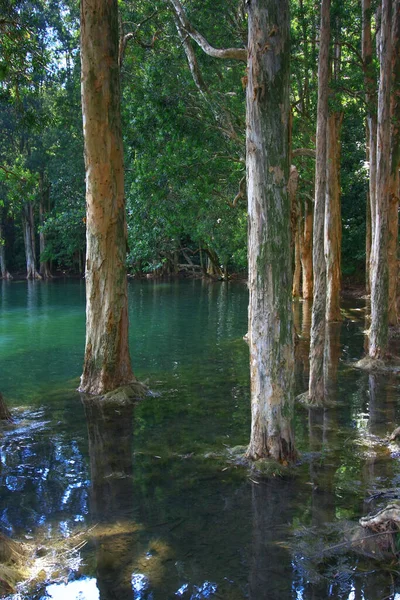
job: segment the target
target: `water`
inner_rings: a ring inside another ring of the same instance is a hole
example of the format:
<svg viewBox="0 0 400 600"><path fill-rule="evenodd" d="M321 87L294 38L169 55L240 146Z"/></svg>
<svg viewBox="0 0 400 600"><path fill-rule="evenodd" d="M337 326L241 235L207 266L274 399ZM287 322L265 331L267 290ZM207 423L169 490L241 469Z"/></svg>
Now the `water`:
<svg viewBox="0 0 400 600"><path fill-rule="evenodd" d="M14 426L3 425L0 452L1 470L0 521L1 531L38 549L35 584L22 590L18 598L157 600L217 598L228 600L305 600L331 598L375 600L400 597L396 565L384 569L358 552L348 552L344 537L361 516L386 503L382 490L396 492L400 479L397 446L382 439L400 423L398 379L361 373L348 365L363 354L365 325L362 305L346 304L346 321L330 328L329 409L308 411L297 407L295 430L300 457L295 476L260 481L221 457L227 447L247 444L250 426L248 350L242 338L247 329L247 289L242 284L192 282L131 282L129 290L132 362L138 379L148 381L154 395L133 407L117 407L83 403L77 391L84 350L84 283L70 280L53 282L0 282L0 388L14 414ZM308 305L295 304L296 329L301 335L296 347L297 392L307 388Z"/></svg>

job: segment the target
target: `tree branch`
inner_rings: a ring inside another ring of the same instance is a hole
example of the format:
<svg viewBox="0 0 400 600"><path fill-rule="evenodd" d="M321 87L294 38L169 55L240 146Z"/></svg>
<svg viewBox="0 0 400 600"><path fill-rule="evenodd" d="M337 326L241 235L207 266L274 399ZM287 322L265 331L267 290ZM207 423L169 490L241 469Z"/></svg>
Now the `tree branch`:
<svg viewBox="0 0 400 600"><path fill-rule="evenodd" d="M292 157L306 156L307 157L314 158L316 157L316 153L315 149L303 148L297 148L292 150Z"/></svg>
<svg viewBox="0 0 400 600"><path fill-rule="evenodd" d="M180 0L169 0L170 3L179 21L181 26L199 46L205 53L215 58L240 60L247 63L247 49L243 48L232 48L218 49L213 47L209 43L191 24L187 18L183 7Z"/></svg>

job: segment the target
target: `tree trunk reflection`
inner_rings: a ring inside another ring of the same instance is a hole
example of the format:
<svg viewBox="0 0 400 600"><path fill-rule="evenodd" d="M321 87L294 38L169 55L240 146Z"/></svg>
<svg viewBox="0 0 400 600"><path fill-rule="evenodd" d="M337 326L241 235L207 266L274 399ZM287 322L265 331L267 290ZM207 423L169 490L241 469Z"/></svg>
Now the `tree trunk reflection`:
<svg viewBox="0 0 400 600"><path fill-rule="evenodd" d="M132 474L133 470L133 452L132 448L133 432L132 426L133 406L109 405L92 399L85 402L85 409L88 431L91 476L90 509L93 522L97 524L94 530L94 536L96 547L97 571L97 583L100 593L100 600L123 599L132 599L132 565L135 554L136 537L134 523Z"/></svg>

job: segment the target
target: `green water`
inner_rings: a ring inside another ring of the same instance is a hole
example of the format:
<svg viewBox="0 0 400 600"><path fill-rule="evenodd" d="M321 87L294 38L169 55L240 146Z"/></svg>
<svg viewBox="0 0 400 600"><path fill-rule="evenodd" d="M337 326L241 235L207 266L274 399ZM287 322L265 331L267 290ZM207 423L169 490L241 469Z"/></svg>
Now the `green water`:
<svg viewBox="0 0 400 600"><path fill-rule="evenodd" d="M247 291L245 285L197 282L130 282L131 355L136 377L148 381L153 394L134 407L107 407L83 403L77 391L84 349L84 282L69 281L0 283L0 389L12 409L15 423L2 429L0 515L1 531L17 539L50 548L83 535L85 545L68 555L69 562L64 571L13 598L112 599L152 600L213 598L267 600L340 598L374 600L400 597L400 588L395 565L386 568L343 546L343 535L361 516L383 505L382 490L396 490L400 480L397 444L389 445L382 439L400 423L398 378L365 375L348 365L363 354L364 306L346 305L346 321L330 328L329 396L333 407L323 410L297 409L295 427L300 458L294 476L262 480L250 476L221 456L227 448L247 443L249 434L248 348L242 338L247 329ZM296 391L303 392L307 382L307 305L295 304L296 328L302 335L296 347Z"/></svg>

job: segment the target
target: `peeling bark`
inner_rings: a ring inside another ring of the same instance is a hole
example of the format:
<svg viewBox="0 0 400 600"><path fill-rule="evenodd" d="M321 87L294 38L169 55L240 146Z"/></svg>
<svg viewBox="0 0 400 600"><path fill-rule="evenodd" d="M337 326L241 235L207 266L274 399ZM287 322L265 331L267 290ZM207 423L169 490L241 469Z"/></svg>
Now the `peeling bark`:
<svg viewBox="0 0 400 600"><path fill-rule="evenodd" d="M83 373L81 379L80 391L93 394L103 394L135 380L131 366L128 344L127 284L126 269L127 231L125 210L123 156L120 110L120 81L118 61L118 9L117 0L81 0L81 28L82 106L85 149L87 224L86 295L86 343Z"/></svg>
<svg viewBox="0 0 400 600"><path fill-rule="evenodd" d="M380 41L380 75L378 99L377 160L376 199L376 219L375 232L373 236L371 271L371 323L369 341L369 356L374 359L383 358L387 350L388 336L388 294L389 290L388 281L388 220L390 181L390 101L392 49L390 28L392 0L382 0L382 11Z"/></svg>
<svg viewBox="0 0 400 600"><path fill-rule="evenodd" d="M326 264L324 250L324 230L326 197L327 149L328 94L330 23L330 0L322 0L321 11L320 41L318 65L318 97L316 147L316 182L314 212L313 251L314 284L310 352L309 403L314 405L323 403L324 395L324 354L326 318Z"/></svg>
<svg viewBox="0 0 400 600"><path fill-rule="evenodd" d="M248 251L249 267L249 334L252 420L250 442L246 456L254 460L265 457L271 457L282 462L294 460L295 453L292 426L294 357L291 300L290 204L287 187L289 176L288 138L289 100L289 2L285 0L253 0L248 6L249 41L248 52L247 117L247 178L249 225Z"/></svg>

